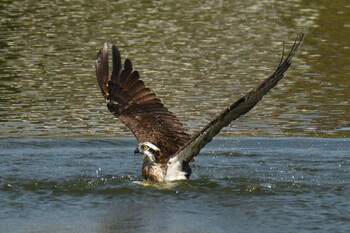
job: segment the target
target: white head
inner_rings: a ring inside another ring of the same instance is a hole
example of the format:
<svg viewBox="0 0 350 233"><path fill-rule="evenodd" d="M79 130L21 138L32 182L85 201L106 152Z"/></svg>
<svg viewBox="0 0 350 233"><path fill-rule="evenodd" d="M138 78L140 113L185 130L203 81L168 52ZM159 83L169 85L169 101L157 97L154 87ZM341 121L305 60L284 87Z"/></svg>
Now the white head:
<svg viewBox="0 0 350 233"><path fill-rule="evenodd" d="M160 155L160 149L156 146L150 142L142 142L144 143L139 143L138 147L136 151L144 155L144 159L150 162L154 162L156 161L156 157Z"/></svg>

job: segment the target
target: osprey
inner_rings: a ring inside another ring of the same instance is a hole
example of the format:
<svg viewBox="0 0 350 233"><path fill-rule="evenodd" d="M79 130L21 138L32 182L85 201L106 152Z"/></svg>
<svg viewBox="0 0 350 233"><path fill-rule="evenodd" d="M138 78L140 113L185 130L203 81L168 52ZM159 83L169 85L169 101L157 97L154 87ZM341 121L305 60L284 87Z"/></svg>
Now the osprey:
<svg viewBox="0 0 350 233"><path fill-rule="evenodd" d="M191 171L189 164L205 145L211 141L213 137L217 135L223 127L227 126L234 120L250 111L262 98L266 94L283 78L285 73L291 64L291 61L297 50L304 36L303 34L297 36L291 49L286 57L282 54L281 60L277 68L274 73L265 79L256 87L240 98L219 114L210 122L197 133L193 137L186 133L183 126L173 113L168 110L151 90L145 86L144 82L140 78L139 73L133 69L131 61L127 58L122 67L121 54L115 45L112 46L112 55L113 67L111 75L109 74L108 53L107 44L98 52L96 60L96 72L97 80L110 112L129 128L139 142L136 152L143 154L143 158L142 173L146 180L155 181L168 181L185 179L189 178Z"/></svg>

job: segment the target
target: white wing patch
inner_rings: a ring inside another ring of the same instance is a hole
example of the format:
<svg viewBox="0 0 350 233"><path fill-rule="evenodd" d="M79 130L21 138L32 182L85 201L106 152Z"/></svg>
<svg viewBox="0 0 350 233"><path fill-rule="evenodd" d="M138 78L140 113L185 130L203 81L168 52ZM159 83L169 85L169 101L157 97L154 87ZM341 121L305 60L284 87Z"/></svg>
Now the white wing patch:
<svg viewBox="0 0 350 233"><path fill-rule="evenodd" d="M183 180L187 180L186 175L186 171L185 173L182 169L182 161L179 161L176 156L175 158L171 158L168 163L168 167L165 179L163 180L168 181Z"/></svg>

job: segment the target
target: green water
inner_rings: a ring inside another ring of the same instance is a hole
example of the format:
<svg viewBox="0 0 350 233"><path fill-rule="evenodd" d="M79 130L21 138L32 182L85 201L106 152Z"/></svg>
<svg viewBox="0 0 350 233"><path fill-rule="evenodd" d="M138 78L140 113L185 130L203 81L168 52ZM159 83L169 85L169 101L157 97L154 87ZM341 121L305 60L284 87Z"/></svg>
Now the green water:
<svg viewBox="0 0 350 233"><path fill-rule="evenodd" d="M347 0L327 1L288 0L284 1L198 1L0 1L0 232L66 232L151 232L267 232L348 232L350 219L349 187L350 85L350 5ZM162 188L135 184L142 179L140 170L142 158L132 155L137 143L128 130L108 112L97 84L94 65L97 52L105 42L117 44L124 58L130 58L146 83L181 120L190 133L197 131L219 112L273 72L279 62L283 47L288 50L299 32L307 34L284 79L251 112L235 121L201 152L192 166L193 173L190 180L177 183L174 187Z"/></svg>
<svg viewBox="0 0 350 233"><path fill-rule="evenodd" d="M119 46L123 57L129 57L149 87L161 97L165 105L182 120L191 134L196 131L220 111L253 87L263 78L272 73L279 61L283 42L288 50L298 32L307 33L306 38L284 80L250 113L232 124L222 132L222 136L255 136L278 137L294 136L331 137L350 137L349 77L350 69L349 29L350 25L350 4L346 1L249 1L68 1L0 1L0 138L43 137L92 137L131 136L127 129L111 116L106 108L95 79L94 58L105 41Z"/></svg>

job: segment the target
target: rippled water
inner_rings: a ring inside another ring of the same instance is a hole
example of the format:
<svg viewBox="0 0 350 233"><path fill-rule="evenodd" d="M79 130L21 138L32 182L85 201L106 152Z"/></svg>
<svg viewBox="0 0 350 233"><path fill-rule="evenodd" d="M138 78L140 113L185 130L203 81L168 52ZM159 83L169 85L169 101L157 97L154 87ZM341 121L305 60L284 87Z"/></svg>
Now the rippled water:
<svg viewBox="0 0 350 233"><path fill-rule="evenodd" d="M276 89L271 93L249 114L234 123L221 134L229 136L283 136L350 137L349 86L350 62L349 37L350 5L344 0L313 3L299 0L287 1L126 1L111 2L91 1L44 1L1 1L0 16L0 137L65 137L130 136L128 130L113 119L106 108L95 79L94 68L94 58L104 42L115 43L120 47L123 57L131 58L145 81L163 100L166 106L180 118L191 133L197 130L226 106L256 85L261 79L272 73L279 61L282 50L282 41L288 50L298 32L305 32L307 36L286 77Z"/></svg>
<svg viewBox="0 0 350 233"><path fill-rule="evenodd" d="M249 232L348 232L350 219L349 183L350 125L350 54L349 39L350 6L347 0L329 1L304 1L300 0L270 1L241 0L235 1L210 0L178 1L5 1L0 2L0 232ZM132 154L136 144L129 131L108 112L97 85L94 68L95 57L104 42L118 44L124 58L130 57L145 82L181 120L190 133L197 131L220 111L249 90L274 70L279 61L283 46L289 49L296 35L302 31L307 35L285 78L252 112L234 122L220 134L226 138L215 139L194 162L192 180L177 183L173 186L143 186L134 182L142 180L140 173L141 159Z"/></svg>
<svg viewBox="0 0 350 233"><path fill-rule="evenodd" d="M350 227L349 177L350 173L350 139L340 139L286 138L282 139L256 138L217 138L203 151L193 164L193 173L191 180L178 182L171 186L142 186L133 182L142 180L140 172L141 158L132 154L137 142L132 139L13 139L0 141L0 197L0 232L245 232L346 232Z"/></svg>

